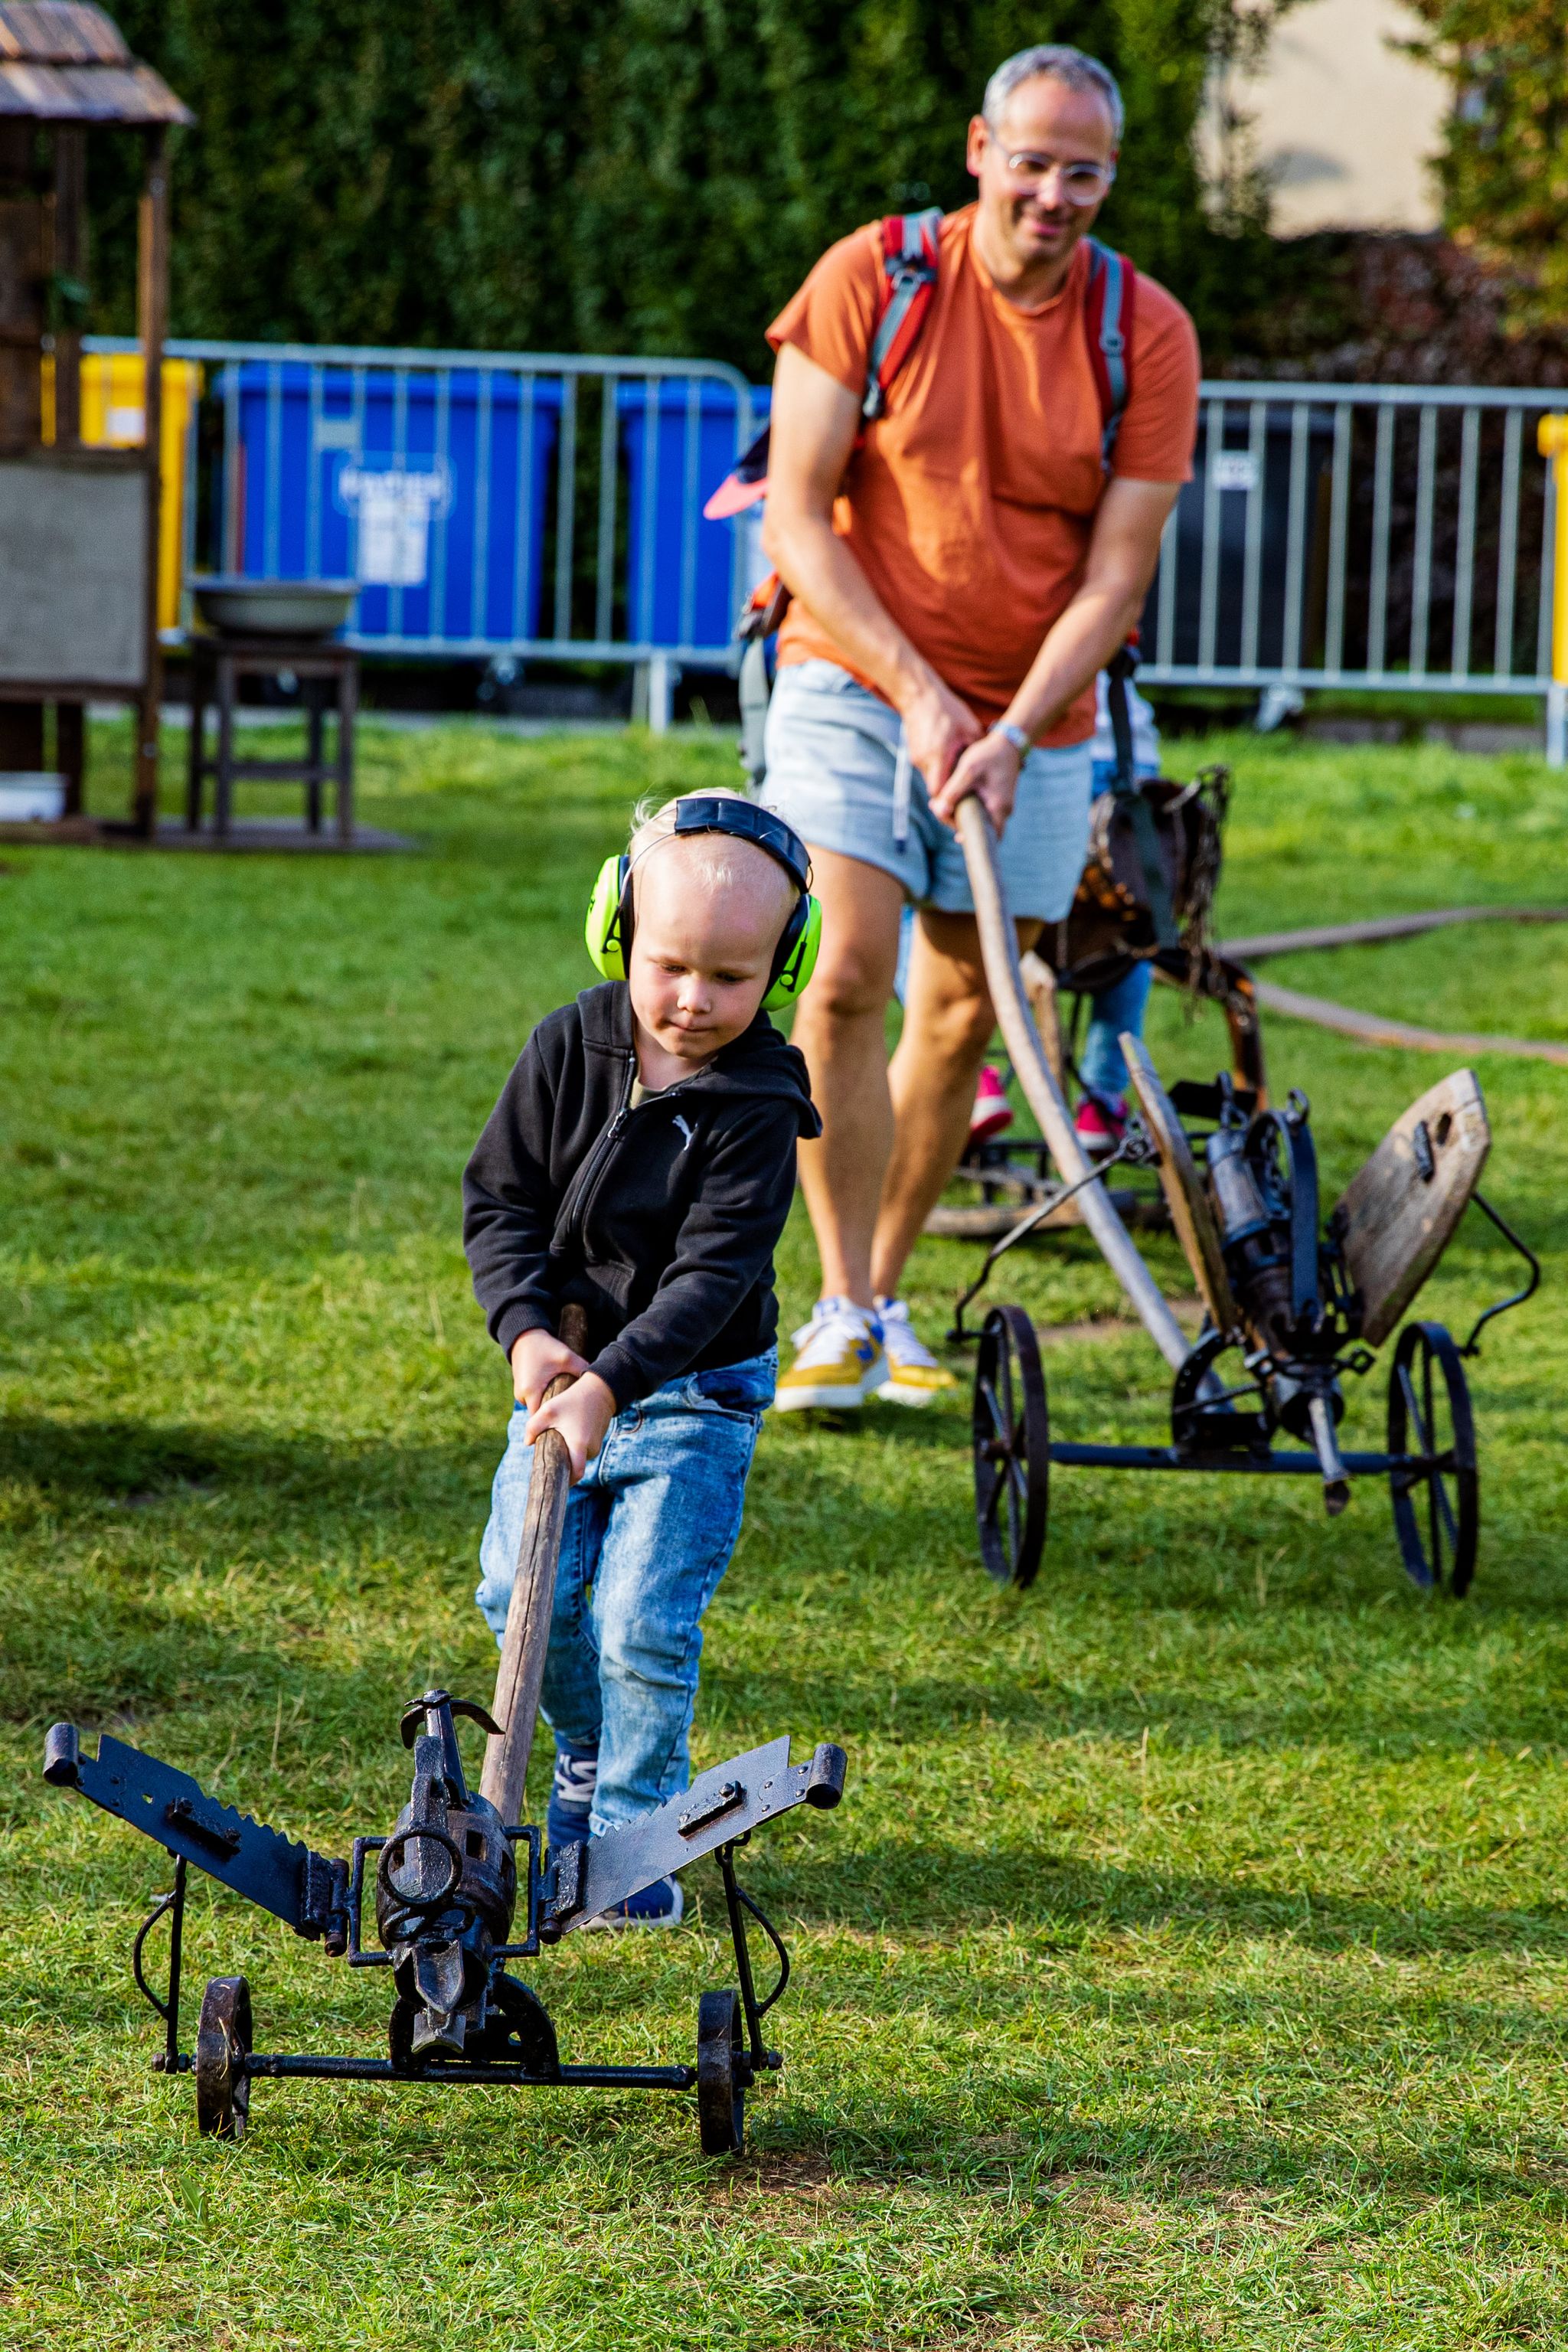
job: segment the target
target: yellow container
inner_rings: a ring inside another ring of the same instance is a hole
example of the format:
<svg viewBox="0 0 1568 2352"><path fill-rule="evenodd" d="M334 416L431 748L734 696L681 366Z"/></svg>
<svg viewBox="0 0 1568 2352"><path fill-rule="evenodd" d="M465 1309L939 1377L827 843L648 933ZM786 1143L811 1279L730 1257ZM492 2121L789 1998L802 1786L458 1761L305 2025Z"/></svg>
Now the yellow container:
<svg viewBox="0 0 1568 2352"><path fill-rule="evenodd" d="M1552 413L1542 415L1538 425L1538 449L1552 464L1555 496L1552 674L1555 685L1568 685L1568 413Z"/></svg>
<svg viewBox="0 0 1568 2352"><path fill-rule="evenodd" d="M164 360L163 369L160 551L157 604L161 631L178 626L184 536L186 446L201 387L200 365L190 361ZM81 439L93 446L135 446L143 444L145 433L145 366L140 353L84 354L80 362ZM52 444L55 427L53 357L45 355L41 393L43 440Z"/></svg>

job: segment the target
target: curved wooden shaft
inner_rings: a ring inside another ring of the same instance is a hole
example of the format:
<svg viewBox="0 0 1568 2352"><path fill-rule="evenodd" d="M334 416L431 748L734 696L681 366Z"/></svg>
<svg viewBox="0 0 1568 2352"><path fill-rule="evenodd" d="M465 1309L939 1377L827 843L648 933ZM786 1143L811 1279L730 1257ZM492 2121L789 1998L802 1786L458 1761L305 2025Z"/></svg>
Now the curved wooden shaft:
<svg viewBox="0 0 1568 2352"><path fill-rule="evenodd" d="M1090 1172L1064 1097L1048 1066L1026 998L1015 929L1006 908L996 861L995 837L983 804L973 794L959 804L957 830L968 869L987 982L1010 1059L1062 1177L1071 1184L1084 1181ZM1188 1341L1133 1244L1100 1181L1092 1181L1077 1195L1079 1213L1147 1331L1172 1368L1179 1368L1189 1353Z"/></svg>
<svg viewBox="0 0 1568 2352"><path fill-rule="evenodd" d="M519 1822L535 1726L552 1616L559 1551L572 1477L569 1449L555 1431L545 1431L534 1447L524 1519L491 1711L502 1730L487 1740L480 1790L510 1827ZM588 1339L584 1309L569 1305L562 1310L560 1336L564 1345L583 1355ZM563 1374L545 1390L546 1402L570 1387L572 1376Z"/></svg>

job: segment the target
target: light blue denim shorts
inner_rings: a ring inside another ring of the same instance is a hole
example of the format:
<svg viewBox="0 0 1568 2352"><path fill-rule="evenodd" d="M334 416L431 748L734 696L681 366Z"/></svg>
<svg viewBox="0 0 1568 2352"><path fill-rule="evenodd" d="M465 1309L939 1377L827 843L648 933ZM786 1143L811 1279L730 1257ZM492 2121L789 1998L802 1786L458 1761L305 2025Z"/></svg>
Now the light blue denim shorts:
<svg viewBox="0 0 1568 2352"><path fill-rule="evenodd" d="M931 814L921 776L900 758L902 729L900 715L834 663L815 658L781 667L775 681L766 722L764 800L795 828L808 846L858 859L895 876L911 902L950 912L973 911L963 852L955 834ZM1021 772L1014 810L1001 842L999 862L1009 908L1014 916L1055 921L1066 917L1086 859L1092 765L1091 739L1077 746L1030 751Z"/></svg>

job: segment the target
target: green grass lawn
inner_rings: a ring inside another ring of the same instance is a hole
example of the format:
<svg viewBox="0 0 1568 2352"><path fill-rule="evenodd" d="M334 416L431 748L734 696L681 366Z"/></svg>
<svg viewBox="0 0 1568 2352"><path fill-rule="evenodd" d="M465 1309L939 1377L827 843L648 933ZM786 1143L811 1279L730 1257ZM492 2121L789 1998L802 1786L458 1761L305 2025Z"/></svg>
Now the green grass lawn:
<svg viewBox="0 0 1568 2352"><path fill-rule="evenodd" d="M1058 1474L1045 1570L1029 1595L997 1593L976 1563L963 1401L920 1417L875 1407L850 1431L767 1425L738 1557L710 1613L695 1746L704 1762L783 1731L846 1744L852 1779L839 1812L792 1815L746 1857L795 1945L783 2079L754 2101L745 2158L703 2160L689 2099L260 2084L242 2146L200 2141L189 2089L149 2072L157 2032L127 1973L130 1936L167 1873L153 1847L38 1779L42 1729L57 1715L110 1727L327 1851L390 1822L407 1788L396 1710L430 1678L486 1698L495 1660L469 1593L510 1388L471 1302L458 1235L460 1164L532 1020L590 978L577 931L588 880L641 791L731 776L728 738L408 736L366 728L364 814L417 838L421 856L341 862L4 849L0 875L0 1636L5 1933L0 1962L0 2344L30 2347L1480 2347L1568 2343L1567 1456L1568 1073L1524 1061L1482 1066L1496 1135L1488 1190L1543 1251L1549 1285L1474 1367L1485 1522L1477 1585L1464 1604L1418 1595L1400 1573L1386 1496L1367 1486L1331 1525L1301 1484ZM1234 739L1176 747L1181 772L1218 751L1238 772L1221 926L1237 933L1430 905L1567 898L1568 799L1539 761ZM1436 1024L1568 1035L1568 932L1496 927L1272 967L1295 984ZM693 1925L675 1937L574 1938L533 1971L571 2057L689 2056L699 1990L728 1979L710 1864ZM378 2048L385 1979L347 1971L205 1881L188 1925L188 1976L246 1970L264 2045ZM1330 1195L1442 1063L1268 1023L1273 1081L1310 1092ZM1116 1326L1047 1350L1057 1433L1157 1439L1166 1381L1142 1334ZM1087 1242L1075 1237L998 1270L1043 1328L1115 1316L1120 1294ZM1513 1280L1513 1261L1472 1216L1422 1304L1458 1328ZM1151 1038L1165 1075L1210 1076L1224 1055L1218 1020L1159 992ZM929 1241L912 1269L918 1315L934 1337L976 1252ZM780 1263L786 1329L810 1302L810 1238L797 1214ZM1383 1367L1352 1396L1352 1441L1381 1443ZM119 802L124 739L104 733L94 792ZM1148 1244L1167 1289L1188 1287L1172 1243Z"/></svg>

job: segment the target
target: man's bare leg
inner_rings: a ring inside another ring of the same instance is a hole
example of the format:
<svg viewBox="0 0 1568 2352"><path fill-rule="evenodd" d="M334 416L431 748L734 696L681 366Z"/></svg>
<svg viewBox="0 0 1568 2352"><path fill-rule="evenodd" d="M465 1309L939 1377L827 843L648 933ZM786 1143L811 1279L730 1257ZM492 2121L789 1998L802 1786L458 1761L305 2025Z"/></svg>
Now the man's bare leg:
<svg viewBox="0 0 1568 2352"><path fill-rule="evenodd" d="M978 1072L994 1032L994 1015L973 917L925 909L919 915L905 993L903 1033L888 1073L896 1132L875 1227L871 1264L874 1290L879 1296L896 1297L908 1255L965 1148ZM1040 927L1033 921L1017 925L1020 948L1031 944Z"/></svg>
<svg viewBox="0 0 1568 2352"><path fill-rule="evenodd" d="M822 948L815 974L798 1009L792 1034L806 1058L814 1099L825 1123L822 1139L799 1145L800 1175L819 1252L823 1297L846 1297L867 1307L872 1304L871 1244L893 1140L893 1111L889 1097L885 1023L896 972L903 890L896 877L865 862L813 846L814 889L823 907Z"/></svg>

